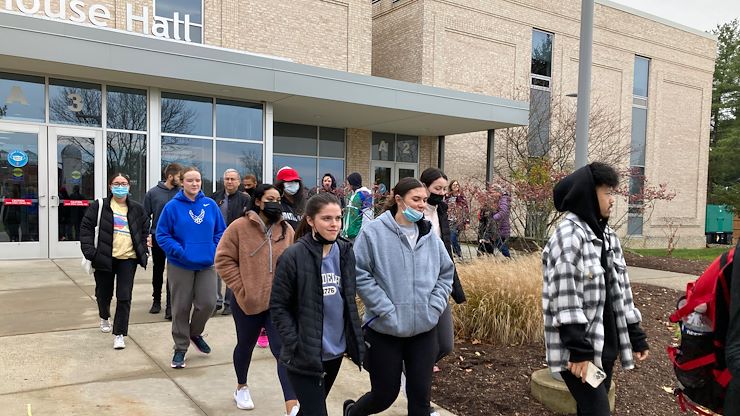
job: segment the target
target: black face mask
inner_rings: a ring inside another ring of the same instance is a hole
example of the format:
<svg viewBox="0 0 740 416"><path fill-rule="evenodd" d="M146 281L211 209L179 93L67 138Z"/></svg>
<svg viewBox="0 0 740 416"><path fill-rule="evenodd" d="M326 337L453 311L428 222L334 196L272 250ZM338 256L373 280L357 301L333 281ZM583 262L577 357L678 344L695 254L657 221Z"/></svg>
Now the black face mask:
<svg viewBox="0 0 740 416"><path fill-rule="evenodd" d="M280 202L264 202L263 208L261 210L270 222L277 222L281 218L282 214L282 208Z"/></svg>
<svg viewBox="0 0 740 416"><path fill-rule="evenodd" d="M427 203L431 205L436 206L443 201L443 195L438 194L434 193L430 193L430 195L427 200Z"/></svg>
<svg viewBox="0 0 740 416"><path fill-rule="evenodd" d="M323 245L329 245L333 244L336 240L329 240L324 237L319 233L314 231L313 234L314 239L318 242Z"/></svg>

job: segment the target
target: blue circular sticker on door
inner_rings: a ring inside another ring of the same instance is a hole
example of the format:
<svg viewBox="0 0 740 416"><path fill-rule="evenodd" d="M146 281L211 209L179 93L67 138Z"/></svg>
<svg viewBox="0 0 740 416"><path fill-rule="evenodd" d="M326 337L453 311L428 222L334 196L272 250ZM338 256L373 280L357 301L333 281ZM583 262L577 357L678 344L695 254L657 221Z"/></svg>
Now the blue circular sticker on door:
<svg viewBox="0 0 740 416"><path fill-rule="evenodd" d="M10 165L16 168L22 168L27 164L29 159L27 153L20 150L13 150L7 154L7 159Z"/></svg>

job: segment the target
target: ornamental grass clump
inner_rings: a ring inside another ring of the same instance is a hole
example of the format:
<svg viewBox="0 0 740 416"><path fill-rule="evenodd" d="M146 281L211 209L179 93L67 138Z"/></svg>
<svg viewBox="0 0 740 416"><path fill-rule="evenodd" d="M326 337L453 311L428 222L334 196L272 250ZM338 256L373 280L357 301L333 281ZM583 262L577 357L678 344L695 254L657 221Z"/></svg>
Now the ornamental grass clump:
<svg viewBox="0 0 740 416"><path fill-rule="evenodd" d="M453 313L457 338L496 344L520 344L543 341L543 320L541 308L542 274L539 254L518 256L513 261L500 257L477 259L467 263L457 263L457 270L466 294L467 302L461 305L453 304Z"/></svg>

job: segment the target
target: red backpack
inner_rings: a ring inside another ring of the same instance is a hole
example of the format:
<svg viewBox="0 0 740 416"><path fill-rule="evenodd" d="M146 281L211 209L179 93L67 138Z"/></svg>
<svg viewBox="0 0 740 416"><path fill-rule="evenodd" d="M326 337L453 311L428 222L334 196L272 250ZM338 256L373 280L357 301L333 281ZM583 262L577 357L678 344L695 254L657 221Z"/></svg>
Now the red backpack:
<svg viewBox="0 0 740 416"><path fill-rule="evenodd" d="M725 343L729 321L730 307L730 291L734 252L734 248L718 257L696 281L688 283L685 296L679 299L676 311L671 314L669 321L680 324L681 334L680 345L666 348L680 386L673 391L682 411L691 410L701 415L712 415L706 409L722 414L725 394L731 376L725 362Z"/></svg>

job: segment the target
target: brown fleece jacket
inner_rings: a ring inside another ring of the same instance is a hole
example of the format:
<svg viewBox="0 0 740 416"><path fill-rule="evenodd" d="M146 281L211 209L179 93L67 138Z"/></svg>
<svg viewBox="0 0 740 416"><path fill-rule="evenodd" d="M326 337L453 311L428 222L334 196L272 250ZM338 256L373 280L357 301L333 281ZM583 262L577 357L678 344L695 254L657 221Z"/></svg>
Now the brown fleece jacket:
<svg viewBox="0 0 740 416"><path fill-rule="evenodd" d="M233 292L239 306L244 313L250 315L258 314L269 309L269 304L275 268L278 258L286 248L292 244L294 239L294 230L287 224L283 225L283 219L271 226L270 230L266 232L264 223L258 214L250 210L242 217L230 224L224 233L218 245L215 258L215 267L220 277Z"/></svg>

